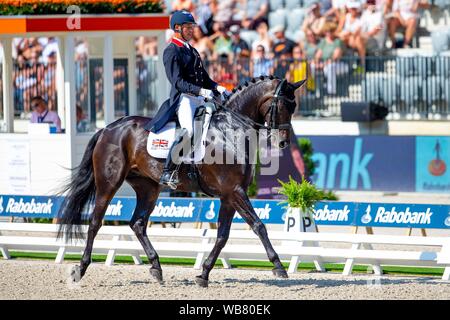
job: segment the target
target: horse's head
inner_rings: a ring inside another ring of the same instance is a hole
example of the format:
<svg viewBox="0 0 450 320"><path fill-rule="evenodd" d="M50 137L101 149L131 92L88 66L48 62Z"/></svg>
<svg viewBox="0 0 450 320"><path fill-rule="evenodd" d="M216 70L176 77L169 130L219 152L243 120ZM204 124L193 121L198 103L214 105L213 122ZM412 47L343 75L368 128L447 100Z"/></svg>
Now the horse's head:
<svg viewBox="0 0 450 320"><path fill-rule="evenodd" d="M273 137L280 148L284 148L288 146L290 142L291 124L291 119L296 107L295 91L301 87L306 81L305 79L295 83L290 83L286 80L274 79L271 82L271 89L262 98L259 111L270 130L278 130L278 134L273 134L275 132L271 132Z"/></svg>

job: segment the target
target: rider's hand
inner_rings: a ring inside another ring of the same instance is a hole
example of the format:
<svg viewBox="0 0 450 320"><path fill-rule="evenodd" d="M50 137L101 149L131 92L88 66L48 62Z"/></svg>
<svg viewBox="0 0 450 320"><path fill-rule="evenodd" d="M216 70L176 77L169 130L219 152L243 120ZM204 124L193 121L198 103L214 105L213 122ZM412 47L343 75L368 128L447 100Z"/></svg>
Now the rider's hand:
<svg viewBox="0 0 450 320"><path fill-rule="evenodd" d="M212 90L201 88L203 89L200 89L199 95L210 100L212 100L214 97Z"/></svg>
<svg viewBox="0 0 450 320"><path fill-rule="evenodd" d="M216 88L217 91L224 96L226 96L230 95L230 93L225 87L218 85Z"/></svg>

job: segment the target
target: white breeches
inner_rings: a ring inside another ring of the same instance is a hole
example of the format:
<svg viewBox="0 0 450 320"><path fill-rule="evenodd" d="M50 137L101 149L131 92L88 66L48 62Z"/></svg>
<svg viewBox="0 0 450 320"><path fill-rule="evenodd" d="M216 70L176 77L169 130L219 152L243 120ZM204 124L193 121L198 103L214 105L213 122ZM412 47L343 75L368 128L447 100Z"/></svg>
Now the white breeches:
<svg viewBox="0 0 450 320"><path fill-rule="evenodd" d="M185 94L181 94L179 106L177 112L178 119L181 127L186 129L189 137L193 137L193 119L195 114L195 110L201 105L204 104L204 98L200 96L193 96Z"/></svg>

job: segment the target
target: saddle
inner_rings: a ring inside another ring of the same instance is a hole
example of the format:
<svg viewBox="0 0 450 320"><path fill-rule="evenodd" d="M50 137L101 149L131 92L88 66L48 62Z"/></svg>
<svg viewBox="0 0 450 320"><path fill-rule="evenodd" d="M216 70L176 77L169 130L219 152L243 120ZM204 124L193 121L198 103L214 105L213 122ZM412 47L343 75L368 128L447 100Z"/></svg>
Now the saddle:
<svg viewBox="0 0 450 320"><path fill-rule="evenodd" d="M182 157L182 161L186 163L200 162L204 158L205 154L206 137L212 115L216 110L216 105L212 102L206 102L205 105L199 106L196 110L193 121L194 121L194 133L191 142L192 144L191 153ZM177 135L177 132L180 128L178 121L169 121L158 133L150 132L147 141L147 150L150 155L155 158L166 159L171 147L174 142ZM201 126L195 124L202 124Z"/></svg>

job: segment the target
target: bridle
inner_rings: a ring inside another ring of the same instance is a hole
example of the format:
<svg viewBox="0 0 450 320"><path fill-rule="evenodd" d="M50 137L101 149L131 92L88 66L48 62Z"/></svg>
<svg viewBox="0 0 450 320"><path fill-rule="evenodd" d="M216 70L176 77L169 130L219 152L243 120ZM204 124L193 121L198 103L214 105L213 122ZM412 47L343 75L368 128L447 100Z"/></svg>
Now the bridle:
<svg viewBox="0 0 450 320"><path fill-rule="evenodd" d="M279 101L286 101L287 103L294 104L296 99L290 99L283 95L282 91L288 83L286 79L280 81L275 90L270 107L268 108L263 117L264 120L270 111L270 120L268 126L259 123L253 120L246 117L245 121L251 123L254 127L258 127L269 131L269 137L272 133L270 132L273 130L291 130L291 123L283 124L277 124L278 106ZM217 101L218 107L234 114L240 118L244 117L244 116L226 107L222 104Z"/></svg>
<svg viewBox="0 0 450 320"><path fill-rule="evenodd" d="M287 80L283 79L277 86L274 94L272 98L272 101L270 106L266 112L263 117L265 119L268 113L270 112L270 120L268 126L264 126L257 124L260 126L265 128L269 130L288 130L292 127L290 123L282 124L277 124L278 107L278 103L282 100L288 103L295 103L295 99L290 99L283 95L282 96L282 91L287 84Z"/></svg>

